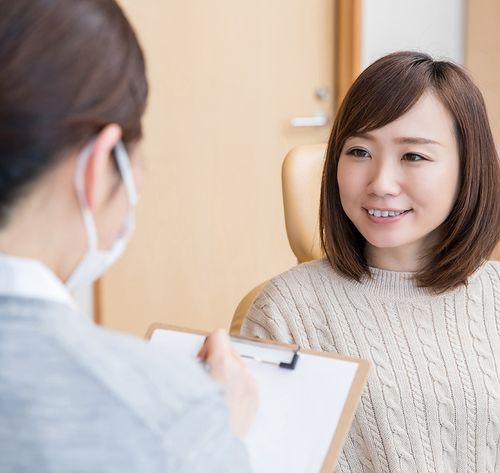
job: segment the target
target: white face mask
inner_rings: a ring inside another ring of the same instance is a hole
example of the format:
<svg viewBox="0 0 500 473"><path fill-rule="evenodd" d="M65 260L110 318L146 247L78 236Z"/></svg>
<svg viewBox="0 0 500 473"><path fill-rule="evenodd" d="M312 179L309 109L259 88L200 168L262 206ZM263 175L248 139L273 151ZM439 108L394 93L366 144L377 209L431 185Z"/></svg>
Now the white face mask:
<svg viewBox="0 0 500 473"><path fill-rule="evenodd" d="M75 175L75 186L80 205L88 242L88 251L65 283L69 290L74 290L92 284L121 256L134 229L134 208L137 202L137 195L128 157L125 147L120 140L114 149L119 171L123 180L129 204L128 214L122 230L109 251L99 250L97 231L91 211L87 204L85 196L85 173L87 164L92 148L93 143L89 144L81 153L77 159L77 165Z"/></svg>

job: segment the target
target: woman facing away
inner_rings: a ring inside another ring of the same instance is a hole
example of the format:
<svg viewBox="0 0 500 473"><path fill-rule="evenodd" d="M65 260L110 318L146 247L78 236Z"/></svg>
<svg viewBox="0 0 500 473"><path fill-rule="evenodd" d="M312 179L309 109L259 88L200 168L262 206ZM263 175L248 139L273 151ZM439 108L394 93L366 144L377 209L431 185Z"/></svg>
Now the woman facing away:
<svg viewBox="0 0 500 473"><path fill-rule="evenodd" d="M486 262L500 236L500 191L499 164L482 95L460 66L415 52L399 52L383 57L365 70L353 84L340 108L329 140L321 189L320 228L325 258L298 266L272 279L255 300L242 327L243 334L298 344L303 347L361 357L371 361L372 369L337 469L341 473L392 472L491 473L500 471L499 437L500 433L500 262Z"/></svg>
<svg viewBox="0 0 500 473"><path fill-rule="evenodd" d="M256 388L240 358L232 352L227 335L219 331L209 337L199 356L205 360L211 376L196 362L178 357L169 350L161 350L137 339L98 328L77 310L68 290L91 283L119 256L133 227L133 215L142 162L135 148L142 135L141 122L148 90L142 51L131 26L114 0L0 0L0 469L1 473L136 472L146 473L245 472L250 470L248 457L241 441L256 408Z"/></svg>

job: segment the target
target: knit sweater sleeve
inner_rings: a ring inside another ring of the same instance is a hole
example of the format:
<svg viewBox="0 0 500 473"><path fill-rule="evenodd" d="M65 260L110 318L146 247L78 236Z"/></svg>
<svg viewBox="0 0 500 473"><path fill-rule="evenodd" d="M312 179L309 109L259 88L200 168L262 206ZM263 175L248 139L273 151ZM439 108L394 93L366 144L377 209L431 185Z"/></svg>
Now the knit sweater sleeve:
<svg viewBox="0 0 500 473"><path fill-rule="evenodd" d="M251 307L241 327L241 334L248 336L270 340L275 340L287 343L295 343L294 338L291 333L289 325L289 320L293 315L294 310L289 310L290 299L286 293L286 288L280 287L279 277L269 281L253 302Z"/></svg>

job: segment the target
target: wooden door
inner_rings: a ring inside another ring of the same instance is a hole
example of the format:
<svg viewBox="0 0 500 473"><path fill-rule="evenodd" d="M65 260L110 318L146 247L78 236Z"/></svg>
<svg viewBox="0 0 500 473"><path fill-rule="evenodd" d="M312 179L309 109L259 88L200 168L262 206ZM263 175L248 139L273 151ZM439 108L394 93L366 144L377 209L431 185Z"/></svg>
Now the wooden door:
<svg viewBox="0 0 500 473"><path fill-rule="evenodd" d="M280 167L286 152L295 145L326 142L330 126L292 127L289 119L296 117L332 116L334 83L334 2L330 0L216 0L208 2L204 0L120 0L136 28L147 56L151 93L145 123L144 151L146 163L146 178L137 212L137 231L125 255L100 282L97 294L97 311L100 322L107 326L142 335L153 320L200 329L228 326L238 301L254 286L296 264L286 238L281 195Z"/></svg>

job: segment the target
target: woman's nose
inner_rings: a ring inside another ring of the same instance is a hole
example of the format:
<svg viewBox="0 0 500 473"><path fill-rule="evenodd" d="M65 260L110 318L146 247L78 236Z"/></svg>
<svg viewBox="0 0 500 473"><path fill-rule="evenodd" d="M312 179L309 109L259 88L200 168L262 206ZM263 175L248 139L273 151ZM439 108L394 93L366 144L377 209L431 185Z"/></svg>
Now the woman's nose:
<svg viewBox="0 0 500 473"><path fill-rule="evenodd" d="M368 193L378 197L393 196L400 194L400 176L397 168L392 162L373 162L368 187Z"/></svg>

